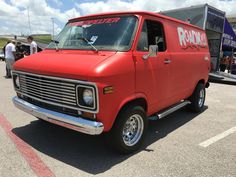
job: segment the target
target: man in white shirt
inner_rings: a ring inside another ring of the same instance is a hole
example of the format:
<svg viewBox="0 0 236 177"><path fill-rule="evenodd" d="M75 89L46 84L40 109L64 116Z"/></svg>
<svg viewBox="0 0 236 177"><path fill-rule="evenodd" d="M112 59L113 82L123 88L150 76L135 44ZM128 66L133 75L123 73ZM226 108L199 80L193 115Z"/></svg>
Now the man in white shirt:
<svg viewBox="0 0 236 177"><path fill-rule="evenodd" d="M27 40L30 45L30 55L37 53L37 44L34 40L33 42L33 37L31 36L30 35L27 39Z"/></svg>
<svg viewBox="0 0 236 177"><path fill-rule="evenodd" d="M6 69L6 78L11 78L11 71L13 67L14 61L15 63L16 51L15 46L16 42L13 40L8 44L6 45L5 49L5 53Z"/></svg>

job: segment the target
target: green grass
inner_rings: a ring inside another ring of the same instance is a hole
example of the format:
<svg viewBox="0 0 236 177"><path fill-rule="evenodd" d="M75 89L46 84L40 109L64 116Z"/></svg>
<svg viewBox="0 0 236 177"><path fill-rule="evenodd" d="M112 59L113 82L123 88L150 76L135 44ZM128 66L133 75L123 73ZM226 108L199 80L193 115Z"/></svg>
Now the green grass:
<svg viewBox="0 0 236 177"><path fill-rule="evenodd" d="M51 42L51 35L34 35L33 37L35 41L43 43L48 44ZM0 37L0 49L2 49L8 40L8 39Z"/></svg>
<svg viewBox="0 0 236 177"><path fill-rule="evenodd" d="M33 37L35 41L37 41L43 43L48 43L46 44L50 43L52 38L51 35L34 35Z"/></svg>
<svg viewBox="0 0 236 177"><path fill-rule="evenodd" d="M0 49L2 49L5 45L7 43L8 39L4 38L0 38Z"/></svg>

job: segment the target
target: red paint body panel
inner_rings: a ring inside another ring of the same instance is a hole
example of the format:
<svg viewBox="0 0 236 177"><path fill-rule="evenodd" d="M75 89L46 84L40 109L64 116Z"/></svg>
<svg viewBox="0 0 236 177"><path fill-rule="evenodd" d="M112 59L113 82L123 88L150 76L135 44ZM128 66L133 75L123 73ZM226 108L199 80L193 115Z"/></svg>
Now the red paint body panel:
<svg viewBox="0 0 236 177"><path fill-rule="evenodd" d="M170 92L173 93L172 96L173 101L175 102L179 100L184 99L190 96L195 88L199 80L204 80L206 84L208 80L208 76L210 68L210 56L207 42L205 47L198 47L194 46L186 48L181 48L178 39L178 32L175 28L182 27L190 31L195 30L196 32L200 32L205 35L204 31L197 28L194 28L191 26L180 24L176 22L167 21L165 24L166 30L165 29L167 38L169 38L167 42L168 42L169 52L171 60L170 69L170 84L171 82ZM172 40L176 38L178 40ZM208 58L208 60L204 59Z"/></svg>
<svg viewBox="0 0 236 177"><path fill-rule="evenodd" d="M97 115L97 119L103 122L106 132L110 129L117 115L122 104L124 104L124 100L129 100L130 97L135 98L135 79L134 64L131 53L118 52L118 53L109 59L103 62L96 66L96 67L93 71L90 76L91 81L97 83L99 91L99 112ZM103 94L103 88L106 86L114 86L114 93L110 94Z"/></svg>
<svg viewBox="0 0 236 177"><path fill-rule="evenodd" d="M99 63L108 58L117 52L105 52L95 53L92 51L65 50L56 51L54 50L46 50L44 51L27 57L22 60L18 61L14 69L16 70L33 73L37 74L41 74L50 76L54 76L66 78L85 80L88 80L88 76L91 69L92 69Z"/></svg>
<svg viewBox="0 0 236 177"><path fill-rule="evenodd" d="M177 20L158 14L146 12L119 12L117 13L110 13L91 15L70 20L69 22L75 22L79 20L91 19L105 16L107 17L125 15L133 15L137 16L139 20L137 30L135 34L131 49L125 52L100 51L97 53L93 51L69 50L62 50L58 51L52 50L45 50L44 52L36 54L19 61L14 65L14 69L27 72L88 81L93 82L97 85L99 97L99 111L96 119L104 124L104 131L110 130L121 108L128 102L140 98L146 99L147 105L147 115L151 115L180 101L187 98L192 94L197 83L201 80L208 81L208 75L210 68L210 58L207 40L204 40L205 32L199 28L181 21ZM164 30L167 50L163 52L159 52L156 57L149 57L146 61L141 58L144 55L149 53L136 51L137 42L141 32L143 21L146 19L162 22ZM114 86L114 92L109 94L103 94L103 88L107 86ZM166 59L170 59L172 63L168 64L163 63Z"/></svg>

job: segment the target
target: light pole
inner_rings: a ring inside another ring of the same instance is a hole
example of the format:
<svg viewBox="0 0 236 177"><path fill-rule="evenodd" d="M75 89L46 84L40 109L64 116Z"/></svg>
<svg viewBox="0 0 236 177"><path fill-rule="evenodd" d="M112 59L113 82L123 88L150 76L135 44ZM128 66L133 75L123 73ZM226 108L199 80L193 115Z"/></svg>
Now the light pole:
<svg viewBox="0 0 236 177"><path fill-rule="evenodd" d="M27 7L28 15L28 20L29 28L29 32L30 34L28 35L31 35L31 25L30 20L29 7Z"/></svg>
<svg viewBox="0 0 236 177"><path fill-rule="evenodd" d="M52 40L54 40L54 18L51 18L52 22Z"/></svg>

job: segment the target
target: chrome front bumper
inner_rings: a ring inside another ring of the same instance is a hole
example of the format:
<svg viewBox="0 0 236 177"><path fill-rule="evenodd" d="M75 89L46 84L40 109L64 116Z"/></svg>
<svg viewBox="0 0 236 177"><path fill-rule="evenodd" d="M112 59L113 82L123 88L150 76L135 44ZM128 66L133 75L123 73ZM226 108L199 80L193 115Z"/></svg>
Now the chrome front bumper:
<svg viewBox="0 0 236 177"><path fill-rule="evenodd" d="M84 119L79 117L75 117L68 115L60 113L46 109L36 106L19 98L20 97L14 97L12 100L16 107L22 110L23 111L28 113L36 117L52 123L55 124L80 132L87 134L93 135L97 135L102 133L104 128L103 124L100 122L93 121Z"/></svg>

